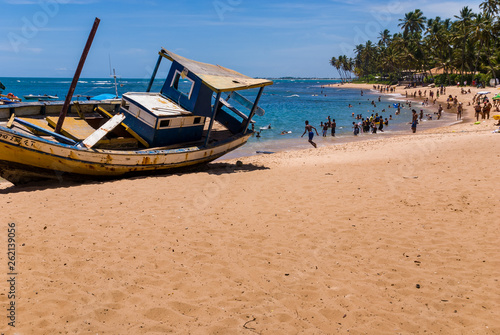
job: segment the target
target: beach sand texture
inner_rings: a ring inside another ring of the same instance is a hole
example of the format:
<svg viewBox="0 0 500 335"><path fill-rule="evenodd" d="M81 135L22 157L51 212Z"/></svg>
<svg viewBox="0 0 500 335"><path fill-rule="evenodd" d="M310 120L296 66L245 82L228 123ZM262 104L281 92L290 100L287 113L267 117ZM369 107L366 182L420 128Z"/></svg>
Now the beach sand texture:
<svg viewBox="0 0 500 335"><path fill-rule="evenodd" d="M421 334L500 334L500 241L499 198L500 134L493 134L493 119L480 125L462 124L418 134L243 158L241 168L233 160L211 164L207 169L184 174L75 185L36 186L2 189L0 205L3 219L0 239L6 241L8 221L17 223L17 328L9 328L5 319L0 324L1 332L24 334ZM0 302L3 307L10 301L2 288ZM5 251L1 259L6 268Z"/></svg>

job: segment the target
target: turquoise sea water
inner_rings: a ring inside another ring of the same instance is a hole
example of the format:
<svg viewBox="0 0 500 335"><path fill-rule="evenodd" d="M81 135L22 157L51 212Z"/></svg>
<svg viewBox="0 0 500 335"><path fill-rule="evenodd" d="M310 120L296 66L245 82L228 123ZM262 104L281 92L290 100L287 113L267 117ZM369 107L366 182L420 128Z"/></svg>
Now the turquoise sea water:
<svg viewBox="0 0 500 335"><path fill-rule="evenodd" d="M246 145L225 157L235 157L255 154L258 151L277 151L290 149L311 147L307 140L307 134L301 138L304 128L304 121L307 120L318 129L320 136L314 136L319 146L336 144L355 139L352 133L352 122L360 122L351 116L361 114L365 118L377 112L385 118L393 117L388 127L384 127L384 133L370 134L360 134L355 140L399 134L410 134L410 128L408 123L411 119L411 109L407 107L403 108L400 115L395 115L394 103L404 103L407 99L398 94L384 95L372 90L362 92L358 89L350 89L325 86L338 83L338 80L311 79L276 79L273 85L265 88L259 104L266 112L264 116L254 116L256 131L271 124L271 129L262 130L260 138L252 137ZM58 95L63 101L71 83L71 78L0 78L0 80L6 87L4 94L11 92L20 97L30 94ZM115 94L114 78L85 78L78 82L74 95L93 96L105 93ZM118 94L146 91L149 79L122 79L118 79ZM336 138L332 138L329 130L326 139L321 136L320 122L326 122L328 116L337 121ZM424 121L417 127L420 129L452 123L454 117L445 114L441 120ZM422 107L420 102L414 101L411 106L418 111L423 108L425 113L433 113ZM254 100L258 90L243 91L250 100ZM156 80L151 91L159 91L164 80ZM280 135L285 130L287 135ZM353 107L349 108L350 103Z"/></svg>

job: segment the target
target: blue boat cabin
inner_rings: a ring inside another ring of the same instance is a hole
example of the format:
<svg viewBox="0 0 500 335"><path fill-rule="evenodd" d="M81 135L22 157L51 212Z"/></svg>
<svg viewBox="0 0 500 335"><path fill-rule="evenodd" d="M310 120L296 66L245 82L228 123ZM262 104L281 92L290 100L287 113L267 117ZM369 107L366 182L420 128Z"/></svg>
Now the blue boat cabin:
<svg viewBox="0 0 500 335"><path fill-rule="evenodd" d="M251 119L255 113L262 115L264 111L257 106L260 97L264 86L271 85L272 81L248 77L220 66L193 61L177 55L162 49L147 91L140 93L127 93L123 95L121 111L125 116L124 124L130 127L152 147L160 147L204 140L206 146L209 142L210 133L216 121L233 134L246 133ZM149 93L162 57L173 61L163 86L159 93ZM236 91L251 88L260 88L255 102L251 102ZM249 115L244 114L234 106L227 101L231 98L241 106L249 110ZM222 92L228 92L227 98L220 97ZM210 120L207 128L206 120Z"/></svg>

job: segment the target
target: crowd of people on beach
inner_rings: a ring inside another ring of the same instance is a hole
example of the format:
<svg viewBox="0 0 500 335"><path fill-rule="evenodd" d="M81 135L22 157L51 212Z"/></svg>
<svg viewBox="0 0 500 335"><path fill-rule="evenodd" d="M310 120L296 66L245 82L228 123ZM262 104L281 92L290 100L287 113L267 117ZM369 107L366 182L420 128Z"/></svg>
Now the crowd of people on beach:
<svg viewBox="0 0 500 335"><path fill-rule="evenodd" d="M456 119L461 120L463 115L465 102L461 102L457 96L448 95L444 104L440 103L434 113L424 113L424 109L417 110L417 106L427 107L431 105L436 105L438 97L446 95L446 87L442 86L436 88L432 87L417 89L412 92L406 91L405 95L408 99L404 102L387 105L389 110L394 109L394 112L389 115L389 117L384 117L374 110L379 102L381 104L381 96L376 99L368 99L373 107L373 112L370 116L366 117L361 114L352 113L352 117L356 121L352 121L352 135L357 136L361 133L367 133L376 134L379 132L384 132L384 128L388 127L389 121L393 119L393 113L396 117L401 114L401 110L408 108L411 112L411 120L407 123L410 124L412 133L416 133L417 125L423 121L428 120L440 120L445 109L452 113L456 113ZM468 102L468 106L474 106L476 121L483 119L489 119L492 111L500 112L500 99L490 101L485 93L479 92L473 96L472 100ZM309 143L315 147L318 145L313 141L314 135L319 136L321 131L322 137L335 137L337 126L336 120L328 116L326 122L321 122L317 128L305 120L305 126L302 138L307 132ZM379 91L382 94L396 93L396 88L392 86L380 85L373 85L373 90ZM471 89L461 88L461 95L471 94ZM408 100L411 98L415 99L419 97L420 101L416 101ZM292 131L284 131L280 134L288 134ZM347 108L353 108L353 104L349 103ZM362 97L365 93L362 89L360 93ZM380 112L386 112L385 108Z"/></svg>
<svg viewBox="0 0 500 335"><path fill-rule="evenodd" d="M393 119L392 114L385 118L374 110L369 117L363 117L363 114L357 114L353 112L351 116L357 121L352 121L352 135L357 136L361 133L366 133L377 134L377 132L384 132L384 128L389 125L389 121ZM329 132L333 138L336 134L337 122L328 115L326 122L320 122L319 128L323 137L328 137ZM318 130L307 120L305 124L305 128L302 137L307 133L309 143L315 147L318 145L313 140L315 134L319 136ZM387 109L394 109L395 116L400 115L402 109L406 108L411 109L413 101L407 100L403 103L395 103L392 105L388 105ZM424 113L422 108L418 114L415 109L412 109L412 115L411 127L413 132L416 132L416 124L424 119ZM395 92L395 88L390 86L373 85L373 88L383 93L391 93ZM378 99L371 100L371 104L375 109L377 106L377 102L381 103L381 98L379 95ZM440 120L443 109L441 104L438 109L436 119ZM427 120L432 120L434 116L428 112L425 116ZM421 106L429 106L428 99L424 99ZM348 104L348 108L353 108L353 104ZM363 97L364 93L362 89L360 93ZM385 108L380 112L386 112Z"/></svg>
<svg viewBox="0 0 500 335"><path fill-rule="evenodd" d="M389 126L389 120L392 120L392 115L385 119L377 113L375 113L363 120L362 114L355 115L357 120L361 119L362 121L358 122L352 121L352 128L354 136L357 136L360 132L367 133L372 133L376 135L377 131L383 132L384 126ZM336 120L328 116L326 122L321 122L319 127L322 132L322 137L327 137L330 129L330 133L332 137L335 137L337 125ZM305 123L305 128L304 132L301 137L308 133L309 142L315 147L317 147L316 143L313 140L314 134L315 132L318 137L319 135L317 128L311 125L308 120Z"/></svg>

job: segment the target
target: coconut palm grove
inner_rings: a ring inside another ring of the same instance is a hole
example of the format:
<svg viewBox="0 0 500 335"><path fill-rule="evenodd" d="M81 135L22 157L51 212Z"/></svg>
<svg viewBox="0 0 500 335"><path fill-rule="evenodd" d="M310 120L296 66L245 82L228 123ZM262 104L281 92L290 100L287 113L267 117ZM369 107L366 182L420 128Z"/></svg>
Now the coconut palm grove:
<svg viewBox="0 0 500 335"><path fill-rule="evenodd" d="M499 18L500 0L489 0L481 3L477 13L467 6L462 8L459 14L452 19L426 18L420 9L408 12L399 21L400 31L393 34L387 29L381 32L377 42L368 41L355 47L353 59L343 55L331 58L330 64L337 69L343 81L350 81L353 74L362 82L381 82L391 84L406 82L431 83L447 85L466 82L486 85L500 73L500 51L499 44L500 23Z"/></svg>

